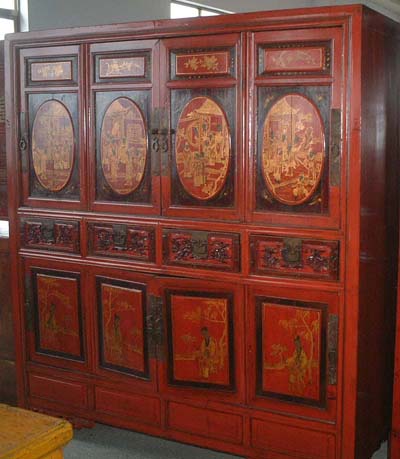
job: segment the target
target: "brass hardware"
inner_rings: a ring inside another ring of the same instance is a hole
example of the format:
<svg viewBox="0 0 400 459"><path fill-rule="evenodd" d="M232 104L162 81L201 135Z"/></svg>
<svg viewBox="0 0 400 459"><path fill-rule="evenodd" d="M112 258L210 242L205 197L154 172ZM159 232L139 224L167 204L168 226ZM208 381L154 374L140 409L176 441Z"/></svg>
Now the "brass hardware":
<svg viewBox="0 0 400 459"><path fill-rule="evenodd" d="M20 133L19 147L21 158L21 164L23 174L28 172L28 161L27 148L28 146L26 130L26 119L25 112L21 112L20 115L20 125L19 123Z"/></svg>
<svg viewBox="0 0 400 459"><path fill-rule="evenodd" d="M330 155L329 159L330 179L330 186L340 186L341 156L342 134L341 136L342 126L342 114L340 109L331 109L331 132Z"/></svg>
<svg viewBox="0 0 400 459"><path fill-rule="evenodd" d="M283 247L281 250L281 254L284 261L288 267L295 268L300 268L303 266L302 255L302 240L298 238L283 238Z"/></svg>
<svg viewBox="0 0 400 459"><path fill-rule="evenodd" d="M162 298L154 295L149 295L149 312L147 315L146 326L148 338L148 344L150 357L162 360L162 347L164 339L163 334L163 303Z"/></svg>
<svg viewBox="0 0 400 459"><path fill-rule="evenodd" d="M208 232L204 231L191 231L192 241L192 252L194 257L198 259L208 259Z"/></svg>
<svg viewBox="0 0 400 459"><path fill-rule="evenodd" d="M334 314L329 314L328 323L328 384L333 385L337 385L337 371L338 349L338 332L339 322L338 315Z"/></svg>
<svg viewBox="0 0 400 459"><path fill-rule="evenodd" d="M127 229L126 225L112 225L113 231L113 238L114 248L118 250L126 250L127 234Z"/></svg>
<svg viewBox="0 0 400 459"><path fill-rule="evenodd" d="M168 167L170 159L170 154L171 136L176 131L169 129L169 121L168 110L165 108L158 107L153 110L151 119L152 128L150 132L151 134L151 148L153 168L153 175L159 175L166 176L168 173Z"/></svg>
<svg viewBox="0 0 400 459"><path fill-rule="evenodd" d="M19 143L19 147L21 151L21 152L25 150L26 150L27 146L27 143L25 139L23 138L21 138Z"/></svg>

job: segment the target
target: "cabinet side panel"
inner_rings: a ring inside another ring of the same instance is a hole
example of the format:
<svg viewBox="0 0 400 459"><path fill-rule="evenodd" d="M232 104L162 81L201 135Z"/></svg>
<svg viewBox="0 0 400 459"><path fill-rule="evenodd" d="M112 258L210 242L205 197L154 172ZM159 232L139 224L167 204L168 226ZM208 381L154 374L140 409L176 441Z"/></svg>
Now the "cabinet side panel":
<svg viewBox="0 0 400 459"><path fill-rule="evenodd" d="M395 306L396 260L398 247L397 238L398 206L398 172L399 167L398 152L399 141L397 124L399 91L398 87L399 55L398 33L393 22L365 8L363 23L362 48L362 137L360 241L360 289L357 412L357 443L356 458L368 458L386 436L389 427L391 394L393 375L393 349Z"/></svg>
<svg viewBox="0 0 400 459"><path fill-rule="evenodd" d="M0 217L4 217L7 218L7 185L6 162L6 151L5 128L5 103L4 70L4 42L0 42Z"/></svg>

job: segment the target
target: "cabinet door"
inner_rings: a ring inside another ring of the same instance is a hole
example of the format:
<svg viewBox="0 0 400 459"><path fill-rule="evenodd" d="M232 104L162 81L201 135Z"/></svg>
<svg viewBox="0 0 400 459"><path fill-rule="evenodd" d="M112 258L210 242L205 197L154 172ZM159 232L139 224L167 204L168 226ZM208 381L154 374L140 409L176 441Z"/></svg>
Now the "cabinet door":
<svg viewBox="0 0 400 459"><path fill-rule="evenodd" d="M20 57L21 79L20 136L19 146L22 175L22 200L25 205L55 208L77 209L85 207L86 199L84 145L81 141L82 133L83 105L80 100L80 52L78 46L35 48L21 51Z"/></svg>
<svg viewBox="0 0 400 459"><path fill-rule="evenodd" d="M160 129L158 138L162 157L163 214L171 216L182 216L209 219L240 219L242 212L242 155L241 134L242 130L241 111L241 55L240 36L236 34L163 40L161 46L160 87L161 96Z"/></svg>
<svg viewBox="0 0 400 459"><path fill-rule="evenodd" d="M284 287L264 286L262 287L249 287L247 318L248 329L249 403L254 406L278 411L328 419L335 419L338 373L339 315L339 294L318 290Z"/></svg>
<svg viewBox="0 0 400 459"><path fill-rule="evenodd" d="M90 367L90 351L88 347L90 340L86 339L90 336L87 315L85 296L86 275L84 273L83 267L76 264L42 260L26 259L24 263L25 281L24 299L25 309L25 319L28 349L27 358L32 361L72 369L81 369Z"/></svg>
<svg viewBox="0 0 400 459"><path fill-rule="evenodd" d="M340 202L345 202L344 187L345 146L342 141L345 120L342 114L346 112L342 88L346 68L343 58L342 29L328 27L323 30L271 31L254 33L249 40L250 67L252 75L248 86L251 96L250 125L252 126L249 156L249 200L248 217L250 221L278 224L290 224L336 228L340 226L341 211Z"/></svg>
<svg viewBox="0 0 400 459"><path fill-rule="evenodd" d="M91 206L93 210L143 214L152 214L159 213L159 152L154 144L151 152L151 117L154 107L157 102L154 80L158 75L158 47L154 40L136 41L90 45L91 79L91 141L90 146Z"/></svg>
<svg viewBox="0 0 400 459"><path fill-rule="evenodd" d="M243 401L244 395L243 329L243 317L242 286L222 282L218 283L189 279L177 279L157 278L158 294L155 305L156 309L161 307L164 334L161 338L163 352L159 354L160 376L160 388L166 395L185 396L205 401L210 399Z"/></svg>
<svg viewBox="0 0 400 459"><path fill-rule="evenodd" d="M148 306L151 290L149 283L152 276L144 274L106 268L92 268L90 276L90 288L94 314L93 320L95 325L96 373L108 381L121 381L121 389L125 383L129 390L153 391L157 388L155 354L149 334L149 318Z"/></svg>

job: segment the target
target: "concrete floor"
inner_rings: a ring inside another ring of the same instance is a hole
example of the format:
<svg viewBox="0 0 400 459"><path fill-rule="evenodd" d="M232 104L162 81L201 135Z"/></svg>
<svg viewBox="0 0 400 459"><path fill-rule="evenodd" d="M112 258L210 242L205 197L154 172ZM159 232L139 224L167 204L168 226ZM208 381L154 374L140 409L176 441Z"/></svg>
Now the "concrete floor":
<svg viewBox="0 0 400 459"><path fill-rule="evenodd" d="M83 429L74 432L74 438L64 450L64 459L71 459L182 459L241 459L236 456L216 452L161 439L125 430L115 428L99 424L92 429ZM384 443L379 451L375 453L372 459L387 459L387 453L386 442Z"/></svg>

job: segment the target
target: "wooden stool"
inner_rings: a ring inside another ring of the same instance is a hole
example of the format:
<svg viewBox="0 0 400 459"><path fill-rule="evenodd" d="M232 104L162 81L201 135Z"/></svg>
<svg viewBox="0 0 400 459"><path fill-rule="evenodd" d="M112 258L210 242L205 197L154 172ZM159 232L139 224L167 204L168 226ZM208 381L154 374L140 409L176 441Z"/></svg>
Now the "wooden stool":
<svg viewBox="0 0 400 459"><path fill-rule="evenodd" d="M73 433L71 424L64 420L6 405L0 403L0 459L63 459L63 452L62 448L72 439Z"/></svg>

